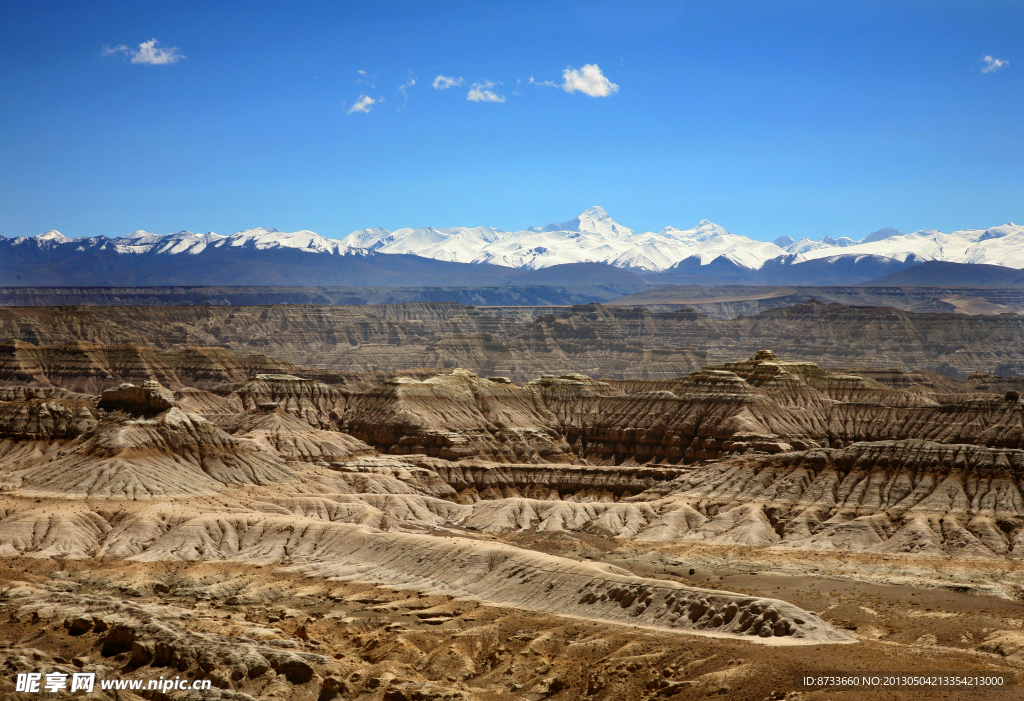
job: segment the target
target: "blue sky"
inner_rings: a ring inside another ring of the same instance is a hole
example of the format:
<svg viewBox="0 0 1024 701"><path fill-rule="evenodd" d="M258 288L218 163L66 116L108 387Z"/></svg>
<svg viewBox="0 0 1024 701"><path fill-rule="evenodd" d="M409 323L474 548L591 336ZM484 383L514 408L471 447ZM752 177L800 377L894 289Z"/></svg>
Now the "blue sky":
<svg viewBox="0 0 1024 701"><path fill-rule="evenodd" d="M1024 0L842 2L508 3L0 2L0 235L33 235L54 227L69 236L125 234L139 228L161 233L185 229L226 233L254 226L311 230L335 238L364 227L488 225L512 230L568 219L595 203L632 229L688 228L704 217L753 238L861 236L886 225L908 230L981 228L1024 219ZM463 82L436 90L437 75Z"/></svg>

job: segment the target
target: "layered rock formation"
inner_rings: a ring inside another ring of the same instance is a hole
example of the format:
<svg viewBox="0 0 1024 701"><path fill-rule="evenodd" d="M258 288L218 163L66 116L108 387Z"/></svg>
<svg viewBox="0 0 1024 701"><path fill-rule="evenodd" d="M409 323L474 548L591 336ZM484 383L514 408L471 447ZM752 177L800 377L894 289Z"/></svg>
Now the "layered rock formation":
<svg viewBox="0 0 1024 701"><path fill-rule="evenodd" d="M962 379L975 372L1009 376L1024 376L1024 319L1014 315L971 316L962 314L915 313L882 307L853 307L811 301L729 320L717 320L692 310L654 312L649 309L584 305L558 310L535 308L476 308L453 304L432 303L350 307L305 305L262 307L30 307L0 309L0 337L40 346L88 343L129 347L110 351L75 344L68 350L12 345L0 353L0 377L13 384L38 379L94 393L114 382L154 379L171 388L183 385L207 388L219 382L241 381L259 372L315 377L308 372L271 365L267 359L227 357L217 347L239 354L265 354L302 366L326 368L336 373L391 372L405 368L467 368L483 376L506 376L522 383L540 375L576 372L599 378L672 379L710 364L739 361L756 348L772 348L784 358L836 368L870 365L875 369L924 370ZM186 350L199 355L167 357L165 351ZM317 378L332 384L340 384L323 375Z"/></svg>
<svg viewBox="0 0 1024 701"><path fill-rule="evenodd" d="M335 425L382 451L394 454L423 454L453 460L482 457L502 462L582 462L606 465L656 463L674 465L757 451L777 453L816 447L840 447L853 442L916 439L1022 449L1022 404L1011 394L998 395L966 391L972 386L944 380L939 391L916 382L919 373L899 382L896 372L888 372L889 385L845 372L828 372L811 363L782 362L769 350L745 361L709 367L680 379L661 381L596 381L582 375L545 376L520 386L503 378L484 379L464 369L422 380L397 376L366 392L338 396L321 409L292 402L293 412L309 414L312 425ZM226 386L215 390L224 395L249 389Z"/></svg>
<svg viewBox="0 0 1024 701"><path fill-rule="evenodd" d="M305 368L257 354L237 354L220 347L192 346L184 349L160 350L131 343L116 345L79 341L39 346L15 339L0 344L0 376L4 382L25 385L59 386L78 391L98 393L116 383L142 384L147 381L155 381L171 389L187 387L206 388L227 382L243 381L258 373L299 373L330 384L343 385L352 378L328 371Z"/></svg>
<svg viewBox="0 0 1024 701"><path fill-rule="evenodd" d="M482 465L467 469L425 458L402 461L374 456L369 446L344 433L316 428L273 402L259 402L250 409L204 417L181 410L174 395L154 382L140 387L121 385L92 400L99 419L79 425L79 436L37 435L34 454L0 457L0 555L85 558L97 556L145 561L210 560L300 565L317 576L390 584L554 613L571 613L593 619L638 623L657 628L818 643L846 641L848 637L806 612L780 601L650 581L624 571L454 535L478 530L479 513L468 503L491 494L499 480L481 475ZM571 477L565 473L548 491L574 482L578 499L603 499L608 492L620 498L680 475L678 471L656 469L628 477L600 469ZM260 376L237 387L243 407L258 392L274 392L314 411L329 410L330 387L288 376ZM557 382L544 381L526 394L578 396L589 382L573 378L571 392ZM449 538L422 534L423 526L447 531ZM59 400L89 404L77 395L65 395ZM12 401L33 392L9 391ZM451 377L418 384L450 384ZM509 384L493 383L512 392L519 389ZM490 483L482 495L475 486Z"/></svg>
<svg viewBox="0 0 1024 701"><path fill-rule="evenodd" d="M851 374L826 371L810 363L782 361L769 350L747 360L709 368L671 381L598 382L579 374L541 377L522 386L503 378L485 379L463 370L422 380L398 377L359 393L288 375L258 375L245 382L173 393L154 382L114 387L98 397L42 388L6 388L0 407L4 488L11 492L102 495L131 499L222 494L233 485L307 484L295 494L392 494L392 501L345 499L343 521L377 527L396 520L438 527L448 523L475 531L502 533L510 529L585 530L655 541L705 539L803 548L842 547L1017 557L1021 530L1022 405L1018 399L986 394L940 392L889 371L887 384ZM321 512L326 503L297 496L283 508L292 513ZM844 541L846 535L866 518L878 542ZM82 552L106 546L94 537ZM919 515L940 503L945 511ZM295 466L314 472L299 477Z"/></svg>
<svg viewBox="0 0 1024 701"><path fill-rule="evenodd" d="M637 499L668 498L673 510L687 509L693 518L670 534L673 538L722 541L814 550L851 550L884 553L919 553L1024 559L1024 451L925 441L860 442L843 449L819 449L775 455L726 460L697 469L673 481L657 485Z"/></svg>
<svg viewBox="0 0 1024 701"><path fill-rule="evenodd" d="M23 642L40 640L40 620L51 633L91 640L96 651L79 666L185 672L216 682L225 698L289 696L327 699L360 693L375 701L434 690L423 684L481 677L472 650L450 658L462 673L430 672L409 628L465 631L432 605L408 610L400 622L373 622L407 604L357 610L322 625L310 619L285 633L261 623L229 617L238 648L210 633L214 625L197 613L171 612L167 599L184 591L241 607L279 600L260 583L275 572L300 578L305 592L327 585L402 590L401 602L431 598L479 608L482 622L499 610L584 624L654 631L665 640L696 635L692 646L755 641L801 649L891 635L878 626L852 625L850 613L829 599L798 606L791 597L805 595L776 573L755 588L758 570L786 562L790 576L822 581L818 571L887 586L895 576L932 587L1014 599L1024 595L1024 405L998 379L976 376L963 383L924 372L832 370L766 350L670 379L596 380L579 373L547 374L524 383L462 370L389 377L366 389L354 382L337 387L299 374L260 373L205 389L111 382L99 395L46 386L0 388L0 562L78 568L118 565L148 574L123 595L154 602L151 610L78 585L44 590L20 584L0 598L0 610L19 635L11 665L27 664ZM358 647L358 663L395 653L394 676L370 685L362 677L340 676L341 651L318 652L337 631L376 643ZM1013 661L1013 630L987 621L957 645ZM558 683L603 699L618 687L597 676ZM210 584L203 573L213 566L258 573ZM648 697L684 689L665 678L645 681ZM524 687L541 697L562 686L532 678ZM591 643L578 638L558 654L571 657ZM495 644L493 668L511 676ZM876 617L875 602L859 602Z"/></svg>

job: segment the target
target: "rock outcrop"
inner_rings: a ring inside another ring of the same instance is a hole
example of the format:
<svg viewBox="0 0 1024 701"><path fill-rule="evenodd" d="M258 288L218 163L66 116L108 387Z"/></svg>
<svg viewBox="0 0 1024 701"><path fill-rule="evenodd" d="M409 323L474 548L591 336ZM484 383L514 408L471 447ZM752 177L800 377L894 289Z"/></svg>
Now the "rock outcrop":
<svg viewBox="0 0 1024 701"><path fill-rule="evenodd" d="M160 413L177 405L174 394L155 381L146 381L140 388L127 382L111 389L103 391L99 408L109 410L123 409L128 411Z"/></svg>

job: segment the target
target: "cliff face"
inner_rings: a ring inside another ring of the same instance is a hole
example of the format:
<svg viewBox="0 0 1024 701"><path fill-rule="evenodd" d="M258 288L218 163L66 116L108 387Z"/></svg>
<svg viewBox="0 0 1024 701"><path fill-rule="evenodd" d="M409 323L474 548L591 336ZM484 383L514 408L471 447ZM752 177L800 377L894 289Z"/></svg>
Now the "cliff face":
<svg viewBox="0 0 1024 701"><path fill-rule="evenodd" d="M855 307L809 302L724 322L692 311L654 312L639 308L607 308L596 304L572 307L537 316L537 310L477 308L453 304L410 304L353 307L305 305L265 307L29 307L0 309L0 338L42 346L87 343L196 351L196 374L184 384L213 385L201 376L202 363L228 363L203 348L221 348L237 354L266 355L296 365L328 369L336 373L388 372L405 368L469 368L482 376L503 375L522 382L544 374L582 373L592 377L666 379L682 376L709 364L741 360L757 348L772 348L788 360L812 362L823 366L930 371L962 379L975 372L1007 376L1024 374L1024 319L1016 316L970 316L959 314L919 314L880 307ZM7 347L0 355L12 364L1 377L10 382L25 382L49 361L31 359L31 348ZM245 373L227 374L219 368L211 371L221 381L244 379L255 372L299 374L252 359L232 361L245 367ZM148 378L115 372L75 368L68 377L104 372L119 380L134 381ZM154 376L173 387L176 372L161 370Z"/></svg>
<svg viewBox="0 0 1024 701"><path fill-rule="evenodd" d="M1024 451L911 440L861 443L842 449L825 449L725 461L697 469L673 481L658 484L642 497L671 496L677 509L694 509L693 519L670 535L662 533L658 537L739 542L809 550L850 550L883 553L913 553L962 556L1024 558Z"/></svg>
<svg viewBox="0 0 1024 701"><path fill-rule="evenodd" d="M1017 397L971 392L958 382L960 392L941 392L912 382L899 389L855 375L826 371L813 364L783 362L768 350L746 361L713 366L676 380L602 382L577 374L543 377L520 386L501 378L485 379L463 370L421 381L397 377L371 390L349 396L340 421L343 430L391 454L424 454L454 460L480 456L501 462L586 462L605 465L654 463L675 465L752 452L780 453L819 447L842 447L854 442L914 439L1024 449L1023 408Z"/></svg>
<svg viewBox="0 0 1024 701"><path fill-rule="evenodd" d="M304 376L335 385L344 385L350 381L356 382L356 386L373 385L372 376L362 381L349 372L348 376L321 369L303 368L259 354L240 354L218 347L190 347L179 349L158 349L130 343L118 345L76 341L41 347L19 340L0 342L0 377L4 382L38 386L58 386L76 391L96 393L122 382L138 384L153 380L171 389L188 387L206 388L227 382L241 382L257 374L278 373L300 373Z"/></svg>

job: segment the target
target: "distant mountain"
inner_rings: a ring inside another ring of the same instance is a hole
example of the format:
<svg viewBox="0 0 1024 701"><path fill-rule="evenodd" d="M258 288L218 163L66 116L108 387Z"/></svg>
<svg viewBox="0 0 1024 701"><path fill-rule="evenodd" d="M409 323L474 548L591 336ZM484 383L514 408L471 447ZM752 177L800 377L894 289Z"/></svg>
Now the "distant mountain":
<svg viewBox="0 0 1024 701"><path fill-rule="evenodd" d="M667 227L658 232L637 233L613 220L603 208L594 206L569 221L513 232L484 227L401 229L391 232L381 229L363 230L352 233L340 242L344 245L384 253L408 253L436 259L469 263L487 263L518 268L537 269L559 264L589 262L607 263L615 267L657 272L662 271L685 259L696 256L706 264L722 256L747 269L757 269L767 260L783 254L784 250L774 244L735 235L704 219L691 229L683 230Z"/></svg>
<svg viewBox="0 0 1024 701"><path fill-rule="evenodd" d="M897 236L903 236L902 231L892 228L884 228L867 235L860 243L868 243L878 241Z"/></svg>
<svg viewBox="0 0 1024 701"><path fill-rule="evenodd" d="M513 232L487 227L364 229L334 240L307 230L289 233L255 227L226 236L183 231L163 236L139 230L124 237L69 238L54 230L36 236L0 240L0 285L282 285L421 286L647 284L859 284L931 261L1024 269L1024 227L1012 223L987 229L952 232L922 231L906 234L891 228L873 232L860 241L846 237L796 240L785 235L770 243L735 234L705 219L690 229L664 228L658 232L639 233L613 220L603 208L593 206L571 220Z"/></svg>
<svg viewBox="0 0 1024 701"><path fill-rule="evenodd" d="M217 237L185 233L165 237L137 234L118 239L95 238L75 239L53 236L0 240L0 285L17 287L118 286L183 286L210 285L398 287L603 286L610 290L608 295L586 294L590 301L615 298L625 288L641 290L649 285L634 272L591 263L561 265L537 271L484 264L472 264L443 261L408 254L386 255L364 250L352 250L307 232L277 236L267 229L254 236L252 229L243 237ZM281 245L282 240L302 246Z"/></svg>
<svg viewBox="0 0 1024 701"><path fill-rule="evenodd" d="M1024 270L995 265L975 263L960 263L940 261L931 261L883 276L865 283L873 287L926 287L1019 288L1024 287Z"/></svg>
<svg viewBox="0 0 1024 701"><path fill-rule="evenodd" d="M867 255L844 255L802 260L795 254L768 260L757 270L746 268L722 257L703 265L698 258L687 259L661 273L648 273L643 275L644 279L656 285L712 285L735 284L778 285L858 285L893 272L919 265L919 261L912 255L903 260Z"/></svg>

